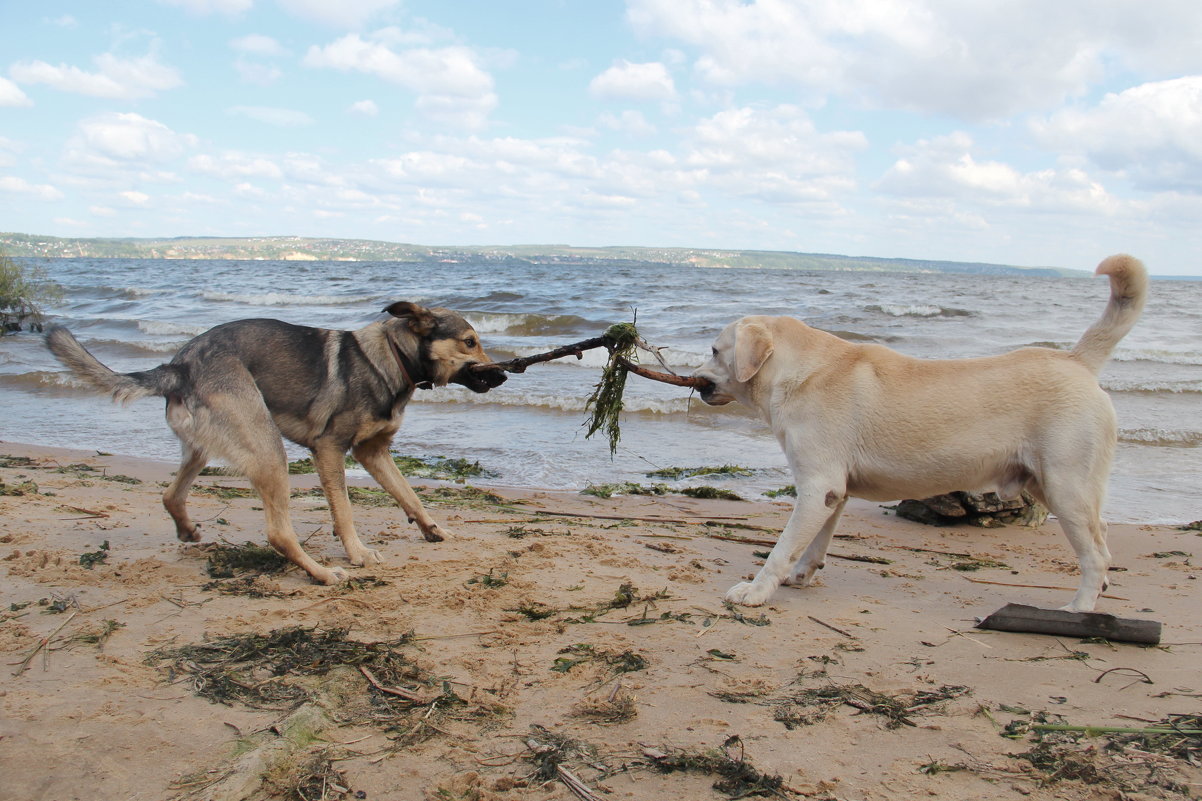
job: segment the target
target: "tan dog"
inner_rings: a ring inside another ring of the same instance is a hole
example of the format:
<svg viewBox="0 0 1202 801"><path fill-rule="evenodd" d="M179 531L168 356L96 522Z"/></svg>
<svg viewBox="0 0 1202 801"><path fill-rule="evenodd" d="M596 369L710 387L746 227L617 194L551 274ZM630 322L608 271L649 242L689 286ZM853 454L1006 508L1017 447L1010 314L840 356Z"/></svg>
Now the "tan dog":
<svg viewBox="0 0 1202 801"><path fill-rule="evenodd" d="M758 410L780 442L794 476L798 498L792 515L755 580L738 584L727 592L727 600L752 606L764 604L780 584L809 585L823 561L848 496L875 501L921 498L952 491L993 491L1010 498L1026 488L1057 516L1079 560L1082 580L1066 611L1091 611L1106 585L1110 559L1101 512L1116 439L1116 417L1108 395L1098 386L1097 375L1114 347L1137 321L1145 301L1148 281L1145 267L1133 257L1118 254L1101 262L1096 274L1110 276L1111 297L1103 315L1070 351L1031 347L992 357L950 360L922 360L903 355L883 346L853 344L788 317L750 316L729 324L714 342L712 358L693 375L713 384L701 390L702 400L714 406L738 400Z"/></svg>
<svg viewBox="0 0 1202 801"><path fill-rule="evenodd" d="M457 313L401 301L384 309L392 317L354 331L328 330L263 319L240 320L218 326L187 342L170 362L148 371L120 374L103 365L63 327L49 328L45 341L54 355L83 380L120 401L155 395L165 397L167 422L182 443L183 457L178 473L162 497L181 541L200 541L199 527L189 517L185 503L190 487L212 456L222 458L247 476L263 500L269 544L320 583L332 584L348 577L343 567L322 567L301 548L288 516L288 463L280 435L310 449L335 527L352 566L381 561L379 553L364 546L354 527L345 479L345 456L349 450L385 490L389 492L428 541L440 541L450 535L429 516L388 452L414 389L458 383L483 393L506 380L501 370L473 370L472 366L490 363L473 328Z"/></svg>

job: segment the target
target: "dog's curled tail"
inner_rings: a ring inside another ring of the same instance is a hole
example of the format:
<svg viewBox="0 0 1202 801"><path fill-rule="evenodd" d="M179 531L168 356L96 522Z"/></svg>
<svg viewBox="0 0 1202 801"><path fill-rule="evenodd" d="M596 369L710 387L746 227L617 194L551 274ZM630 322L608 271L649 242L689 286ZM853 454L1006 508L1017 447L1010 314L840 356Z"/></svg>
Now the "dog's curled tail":
<svg viewBox="0 0 1202 801"><path fill-rule="evenodd" d="M1130 255L1118 254L1102 260L1094 274L1109 276L1111 293L1107 306L1101 317L1084 333L1072 350L1072 354L1096 374L1100 371L1116 345L1129 331L1139 318L1146 300L1148 285L1147 272L1142 262Z"/></svg>
<svg viewBox="0 0 1202 801"><path fill-rule="evenodd" d="M45 342L51 352L78 377L102 392L110 393L114 401L125 403L139 398L151 396L166 396L179 393L182 383L178 370L172 365L161 365L149 371L124 374L115 372L96 359L64 326L52 326L46 330Z"/></svg>

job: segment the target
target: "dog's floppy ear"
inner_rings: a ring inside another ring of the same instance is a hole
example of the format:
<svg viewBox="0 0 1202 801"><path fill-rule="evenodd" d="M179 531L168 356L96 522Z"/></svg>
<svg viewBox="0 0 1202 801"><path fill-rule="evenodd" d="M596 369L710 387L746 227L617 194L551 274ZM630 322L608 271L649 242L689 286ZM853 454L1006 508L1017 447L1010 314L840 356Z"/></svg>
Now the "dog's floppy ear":
<svg viewBox="0 0 1202 801"><path fill-rule="evenodd" d="M387 307L383 310L389 314L407 321L412 331L419 336L424 336L432 332L436 325L436 320L432 312L424 307L408 301L397 301Z"/></svg>
<svg viewBox="0 0 1202 801"><path fill-rule="evenodd" d="M763 324L753 322L741 324L737 329L734 354L735 360L735 378L740 383L745 383L756 375L773 351L773 339L769 330Z"/></svg>

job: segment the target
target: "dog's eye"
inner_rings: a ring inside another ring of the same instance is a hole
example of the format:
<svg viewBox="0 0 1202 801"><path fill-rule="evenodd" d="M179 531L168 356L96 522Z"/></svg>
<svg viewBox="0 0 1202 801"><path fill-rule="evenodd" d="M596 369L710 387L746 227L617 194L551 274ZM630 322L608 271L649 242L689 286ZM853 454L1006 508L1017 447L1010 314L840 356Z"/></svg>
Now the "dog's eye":
<svg viewBox="0 0 1202 801"><path fill-rule="evenodd" d="M478 343L474 337L469 337L464 340L464 344L467 348L472 349L476 348Z"/></svg>

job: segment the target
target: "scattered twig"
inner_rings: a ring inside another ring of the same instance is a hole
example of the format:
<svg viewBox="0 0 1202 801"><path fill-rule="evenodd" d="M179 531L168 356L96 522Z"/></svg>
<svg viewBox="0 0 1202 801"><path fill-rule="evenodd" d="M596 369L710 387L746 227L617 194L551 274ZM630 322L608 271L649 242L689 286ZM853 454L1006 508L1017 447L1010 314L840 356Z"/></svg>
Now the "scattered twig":
<svg viewBox="0 0 1202 801"><path fill-rule="evenodd" d="M376 678L365 665L359 665L359 669L373 687L381 692L403 698L410 701L420 704L430 703L433 699L417 692L400 688L388 687L380 684Z"/></svg>
<svg viewBox="0 0 1202 801"><path fill-rule="evenodd" d="M91 510L85 508L69 505L63 505L63 508L81 513L86 516L82 518L59 518L65 520L83 519L96 518L106 518L111 517L109 513L99 511Z"/></svg>
<svg viewBox="0 0 1202 801"><path fill-rule="evenodd" d="M583 801L603 801L602 797L596 794L577 777L566 768L560 764L556 766L557 776L571 792Z"/></svg>
<svg viewBox="0 0 1202 801"><path fill-rule="evenodd" d="M413 636L412 641L421 641L447 639L482 636L499 633L499 630L489 630L491 631L471 632L457 634Z"/></svg>
<svg viewBox="0 0 1202 801"><path fill-rule="evenodd" d="M626 520L684 525L696 524L699 520L691 519L658 517L652 516L635 516L627 515L561 511L539 510L536 514L551 516L611 520ZM719 518L707 515L698 515L694 517L710 520L720 519L725 520L744 520L748 518L732 516ZM721 539L726 537L717 537ZM728 538L738 540L737 538Z"/></svg>
<svg viewBox="0 0 1202 801"><path fill-rule="evenodd" d="M964 579L972 583L996 585L1020 588L1028 588L1056 590L1074 592L1075 588L1047 585L1040 585L1002 582L975 578L967 576L963 576ZM1106 594L1100 594L1099 597L1115 600L1128 601L1128 598Z"/></svg>
<svg viewBox="0 0 1202 801"><path fill-rule="evenodd" d="M1155 684L1147 674L1137 669L1122 667L1115 667L1102 672L1094 681L1094 683L1101 683L1101 680L1107 675L1114 672L1128 672L1142 677L1141 682L1147 684Z"/></svg>
<svg viewBox="0 0 1202 801"><path fill-rule="evenodd" d="M1176 734L1190 736L1202 735L1202 729L1183 729L1164 727L1125 727L1055 724L1035 724L1031 726L1031 731L1042 732L1072 732L1083 733L1088 736L1111 733L1147 735L1171 735Z"/></svg>
<svg viewBox="0 0 1202 801"><path fill-rule="evenodd" d="M51 639L69 623L80 612L77 610L71 613L64 621L51 632L40 640L21 662L17 663L10 663L20 665L12 675L17 676L22 674L29 666L33 659L39 651L48 646Z"/></svg>
<svg viewBox="0 0 1202 801"><path fill-rule="evenodd" d="M850 633L825 622L813 616L806 616L812 621L824 627L850 639L857 639L857 637Z"/></svg>

